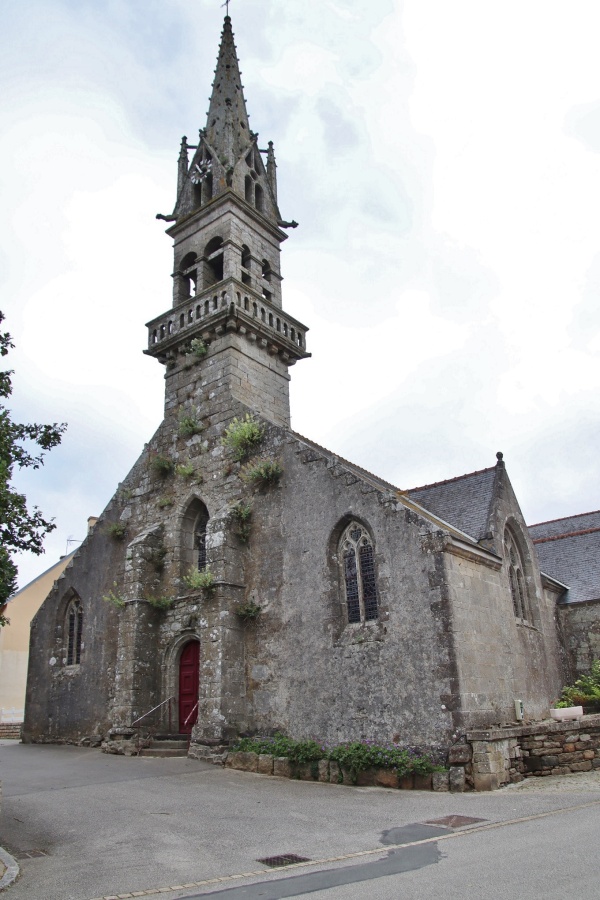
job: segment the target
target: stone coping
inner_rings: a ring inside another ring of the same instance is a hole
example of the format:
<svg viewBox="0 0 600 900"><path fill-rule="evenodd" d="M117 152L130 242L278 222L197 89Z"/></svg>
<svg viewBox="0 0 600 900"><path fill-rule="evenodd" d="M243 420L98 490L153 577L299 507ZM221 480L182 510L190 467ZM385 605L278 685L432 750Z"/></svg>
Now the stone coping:
<svg viewBox="0 0 600 900"><path fill-rule="evenodd" d="M577 719L560 722L553 719L547 719L533 724L520 726L499 727L483 730L467 731L466 736L466 741L488 741L501 740L509 738L516 738L548 733L557 733L573 731L579 731L591 728L600 728L600 713L591 715L585 715Z"/></svg>

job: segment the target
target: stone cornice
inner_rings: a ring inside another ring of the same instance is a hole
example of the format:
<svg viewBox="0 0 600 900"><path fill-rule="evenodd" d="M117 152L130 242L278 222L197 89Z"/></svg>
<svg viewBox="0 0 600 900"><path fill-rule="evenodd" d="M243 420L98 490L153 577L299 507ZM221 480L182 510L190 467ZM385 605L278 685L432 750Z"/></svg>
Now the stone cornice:
<svg viewBox="0 0 600 900"><path fill-rule="evenodd" d="M500 570L502 566L502 559L492 552L476 546L464 543L450 536L443 550L452 554L486 566L495 570Z"/></svg>
<svg viewBox="0 0 600 900"><path fill-rule="evenodd" d="M188 215L179 217L175 224L166 229L166 233L175 240L190 226L194 226L192 230L197 231L201 219L207 217L208 213L218 213L221 206L225 207L229 201L236 207L235 213L244 215L251 219L255 225L259 225L270 233L278 242L282 242L289 237L286 233L244 200L231 188L227 188L203 206L199 207ZM221 212L227 212L224 208Z"/></svg>
<svg viewBox="0 0 600 900"><path fill-rule="evenodd" d="M278 355L286 365L292 365L300 359L311 357L306 350L305 338L307 327L275 306L235 278L229 278L217 284L148 322L148 346L144 353L154 357L164 364L174 361L185 345L195 338L201 338L210 343L226 332L237 332L266 349L270 355ZM210 306L206 313L207 302Z"/></svg>

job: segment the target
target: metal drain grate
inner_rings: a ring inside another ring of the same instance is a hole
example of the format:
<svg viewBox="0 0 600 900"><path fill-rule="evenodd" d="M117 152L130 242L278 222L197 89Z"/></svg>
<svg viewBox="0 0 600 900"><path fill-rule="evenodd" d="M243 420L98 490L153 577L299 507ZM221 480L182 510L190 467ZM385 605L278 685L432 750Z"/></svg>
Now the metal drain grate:
<svg viewBox="0 0 600 900"><path fill-rule="evenodd" d="M309 858L299 856L295 854L284 854L280 855L259 859L257 861L271 868L281 867L295 864L297 863L310 861Z"/></svg>
<svg viewBox="0 0 600 900"><path fill-rule="evenodd" d="M15 854L17 859L29 859L34 858L47 857L48 855L47 851L42 850L38 849L31 849L33 850L22 851L19 853Z"/></svg>
<svg viewBox="0 0 600 900"><path fill-rule="evenodd" d="M452 828L459 828L476 823L488 821L486 819L456 815L449 815L442 818L432 820L428 820L423 824L433 825L437 825Z"/></svg>

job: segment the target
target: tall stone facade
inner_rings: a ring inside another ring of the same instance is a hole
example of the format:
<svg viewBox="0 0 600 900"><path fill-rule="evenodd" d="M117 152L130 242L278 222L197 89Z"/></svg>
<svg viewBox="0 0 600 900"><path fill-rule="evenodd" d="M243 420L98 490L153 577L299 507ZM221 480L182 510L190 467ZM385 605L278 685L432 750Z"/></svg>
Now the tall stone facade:
<svg viewBox="0 0 600 900"><path fill-rule="evenodd" d="M80 741L91 736L127 740L138 721L167 733L191 732L191 752L200 756L227 745L237 734L282 731L296 738L394 740L423 747L445 748L469 728L514 721L516 699L523 702L527 719L542 718L567 677L554 613L559 585L540 573L536 554L501 458L490 469L405 493L289 430L289 367L307 358L306 327L283 311L279 254L288 226L278 212L274 145L261 149L249 127L230 21L226 16L206 127L194 146L182 141L178 167L178 197L167 233L174 239L173 306L148 324L148 353L165 366L165 419L33 621L24 736L27 741ZM252 426L256 440L238 453L222 438L235 421Z"/></svg>

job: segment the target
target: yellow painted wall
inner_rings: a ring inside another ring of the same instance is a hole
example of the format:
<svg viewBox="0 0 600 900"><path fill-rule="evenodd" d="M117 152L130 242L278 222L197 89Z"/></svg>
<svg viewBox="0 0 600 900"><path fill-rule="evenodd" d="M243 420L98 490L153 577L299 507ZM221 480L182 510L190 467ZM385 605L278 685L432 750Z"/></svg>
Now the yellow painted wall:
<svg viewBox="0 0 600 900"><path fill-rule="evenodd" d="M8 603L5 609L5 615L10 619L10 625L0 628L0 711L14 709L19 710L21 719L24 706L28 663L30 623L55 582L72 559L72 553L63 558L15 594Z"/></svg>

